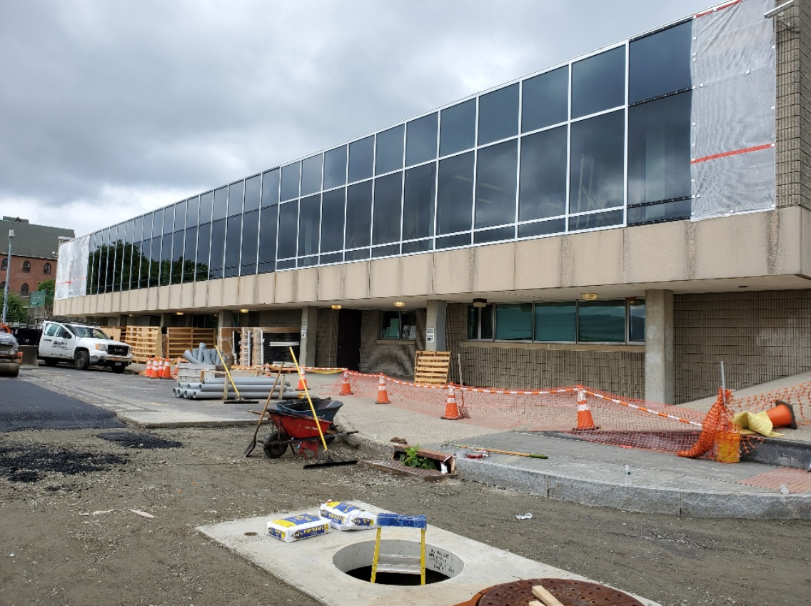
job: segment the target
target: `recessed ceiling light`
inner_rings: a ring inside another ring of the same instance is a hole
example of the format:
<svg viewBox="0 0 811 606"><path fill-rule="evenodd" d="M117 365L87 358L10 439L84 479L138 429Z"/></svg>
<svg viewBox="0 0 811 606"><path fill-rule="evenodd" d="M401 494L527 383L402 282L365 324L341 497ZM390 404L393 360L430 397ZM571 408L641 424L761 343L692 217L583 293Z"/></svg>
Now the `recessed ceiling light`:
<svg viewBox="0 0 811 606"><path fill-rule="evenodd" d="M331 304L331 309L335 310L339 310L343 308L342 307L340 304L333 304L332 306Z"/></svg>
<svg viewBox="0 0 811 606"><path fill-rule="evenodd" d="M582 293L582 297L584 300L591 301L598 299L598 294L596 293Z"/></svg>
<svg viewBox="0 0 811 606"><path fill-rule="evenodd" d="M407 304L403 301L395 301L394 304L395 307L403 307Z"/></svg>
<svg viewBox="0 0 811 606"><path fill-rule="evenodd" d="M249 313L249 309L240 309L240 313L246 314L244 313Z"/></svg>

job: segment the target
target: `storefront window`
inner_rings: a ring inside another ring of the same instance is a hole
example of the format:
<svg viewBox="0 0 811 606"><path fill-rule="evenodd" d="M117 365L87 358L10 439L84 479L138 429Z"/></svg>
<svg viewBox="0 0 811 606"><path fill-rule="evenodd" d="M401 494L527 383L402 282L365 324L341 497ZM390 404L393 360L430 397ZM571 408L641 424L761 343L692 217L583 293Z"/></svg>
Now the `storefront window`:
<svg viewBox="0 0 811 606"><path fill-rule="evenodd" d="M526 304L510 304L496 305L496 340L507 340L528 341L532 340L532 303Z"/></svg>
<svg viewBox="0 0 811 606"><path fill-rule="evenodd" d="M382 317L382 325L381 338L389 340L412 340L416 339L416 312L384 311Z"/></svg>

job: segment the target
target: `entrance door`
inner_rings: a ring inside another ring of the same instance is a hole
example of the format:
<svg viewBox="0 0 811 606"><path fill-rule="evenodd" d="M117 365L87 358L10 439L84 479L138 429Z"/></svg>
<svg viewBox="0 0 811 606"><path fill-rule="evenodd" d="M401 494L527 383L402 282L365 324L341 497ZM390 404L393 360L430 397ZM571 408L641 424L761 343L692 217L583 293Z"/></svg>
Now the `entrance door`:
<svg viewBox="0 0 811 606"><path fill-rule="evenodd" d="M343 310L339 310L338 328L337 366L359 371L360 358L361 336L361 324L362 312L358 310Z"/></svg>

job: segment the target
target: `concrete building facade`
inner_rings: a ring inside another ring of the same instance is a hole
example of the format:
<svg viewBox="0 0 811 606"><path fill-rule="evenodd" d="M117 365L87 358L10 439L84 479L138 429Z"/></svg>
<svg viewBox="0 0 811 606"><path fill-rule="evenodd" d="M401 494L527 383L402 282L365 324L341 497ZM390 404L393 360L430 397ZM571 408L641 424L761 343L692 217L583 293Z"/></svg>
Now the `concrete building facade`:
<svg viewBox="0 0 811 606"><path fill-rule="evenodd" d="M57 314L97 317L113 324L195 322L195 315L216 314L220 325L300 327L302 356L307 363L403 376L412 375L415 350L452 351L451 380L498 387L532 388L581 383L629 397L676 403L714 394L719 385L719 362L725 362L727 385L737 388L811 369L811 155L811 120L802 99L809 89L811 7L797 1L777 15L765 16L775 5L771 0L745 0L728 3L322 152L207 192L77 240L71 247L83 291L66 289L57 302Z"/></svg>

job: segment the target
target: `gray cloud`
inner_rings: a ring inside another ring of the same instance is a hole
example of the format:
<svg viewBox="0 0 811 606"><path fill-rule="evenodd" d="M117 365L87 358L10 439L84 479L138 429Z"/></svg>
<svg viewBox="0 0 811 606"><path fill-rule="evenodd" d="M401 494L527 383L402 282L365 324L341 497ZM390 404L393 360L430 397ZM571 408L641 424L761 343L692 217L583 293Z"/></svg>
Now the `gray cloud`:
<svg viewBox="0 0 811 606"><path fill-rule="evenodd" d="M705 8L706 0L672 3L647 0L574 0L569 2L456 0L395 0L266 2L203 2L196 0L82 1L32 0L5 3L0 21L0 117L0 211L42 223L70 227L82 234L189 195L316 151L647 30Z"/></svg>

